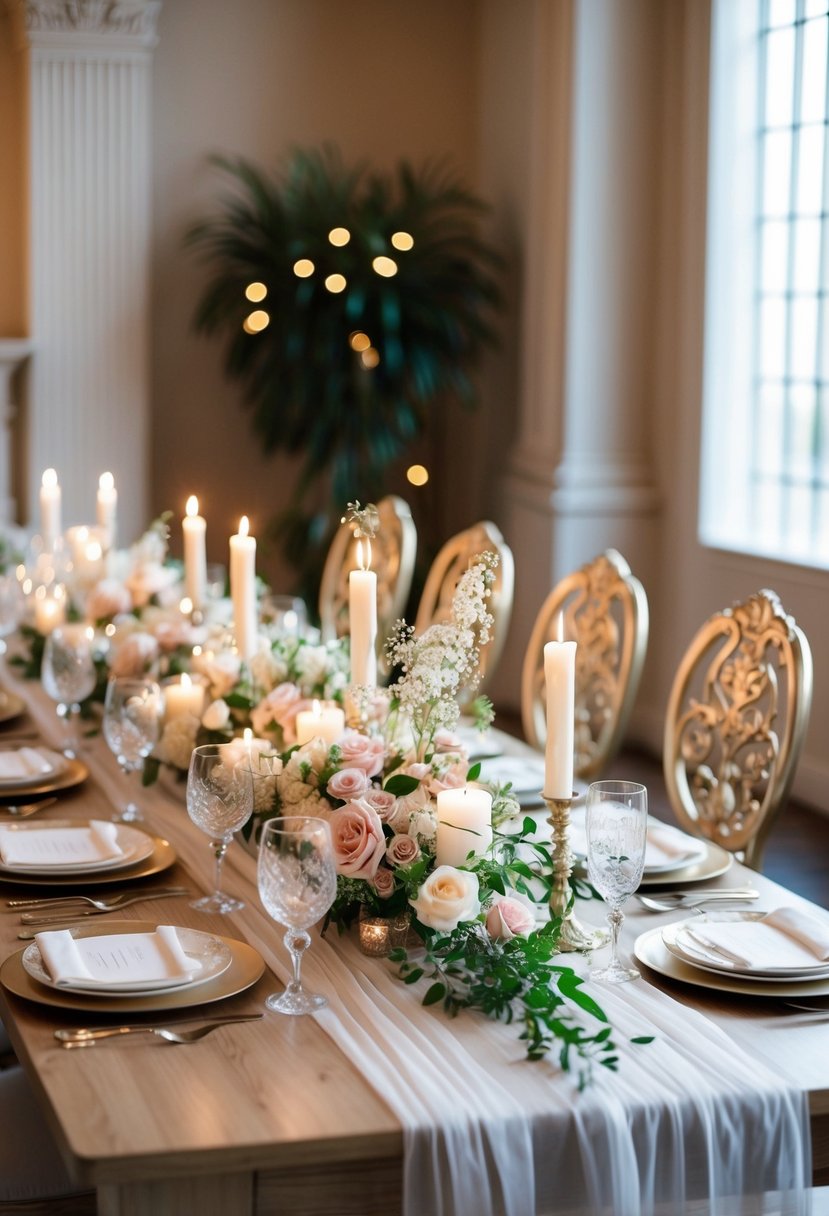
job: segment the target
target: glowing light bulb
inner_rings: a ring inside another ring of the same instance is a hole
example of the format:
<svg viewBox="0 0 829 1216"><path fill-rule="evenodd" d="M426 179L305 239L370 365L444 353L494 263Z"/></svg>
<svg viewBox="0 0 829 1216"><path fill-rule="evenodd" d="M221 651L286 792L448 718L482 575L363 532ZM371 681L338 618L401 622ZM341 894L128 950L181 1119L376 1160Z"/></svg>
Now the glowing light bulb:
<svg viewBox="0 0 829 1216"><path fill-rule="evenodd" d="M412 249L414 244L414 239L408 232L400 231L393 234L391 238L391 243L393 247L401 251L408 251Z"/></svg>
<svg viewBox="0 0 829 1216"><path fill-rule="evenodd" d="M379 353L374 347L370 347L361 353L361 361L364 367L368 369L372 369L378 366L380 359Z"/></svg>
<svg viewBox="0 0 829 1216"><path fill-rule="evenodd" d="M429 478L428 470L422 464L414 464L408 468L406 475L408 482L415 486L423 486L428 482Z"/></svg>
<svg viewBox="0 0 829 1216"><path fill-rule="evenodd" d="M248 332L256 333L260 332L266 328L270 321L270 316L265 310L254 310L246 319L245 326Z"/></svg>
<svg viewBox="0 0 829 1216"><path fill-rule="evenodd" d="M314 263L309 259L305 258L301 258L294 263L293 270L295 275L302 278L306 278L313 274L315 269Z"/></svg>
<svg viewBox="0 0 829 1216"><path fill-rule="evenodd" d="M341 247L347 245L351 238L349 230L343 227L335 227L329 232L328 237L330 243L335 246Z"/></svg>
<svg viewBox="0 0 829 1216"><path fill-rule="evenodd" d="M352 349L359 352L367 350L372 345L368 335L360 331L354 331L349 338L349 343Z"/></svg>
<svg viewBox="0 0 829 1216"><path fill-rule="evenodd" d="M325 282L325 286L328 291L335 294L342 292L347 287L347 282L344 276L338 273L334 273L326 277Z"/></svg>
<svg viewBox="0 0 829 1216"><path fill-rule="evenodd" d="M392 259L384 255L373 258L372 266L375 272L383 277L392 277L397 274L398 270L397 263Z"/></svg>
<svg viewBox="0 0 829 1216"><path fill-rule="evenodd" d="M245 295L248 300L255 303L262 301L267 296L267 289L266 285L260 282L253 282L246 287L245 291Z"/></svg>

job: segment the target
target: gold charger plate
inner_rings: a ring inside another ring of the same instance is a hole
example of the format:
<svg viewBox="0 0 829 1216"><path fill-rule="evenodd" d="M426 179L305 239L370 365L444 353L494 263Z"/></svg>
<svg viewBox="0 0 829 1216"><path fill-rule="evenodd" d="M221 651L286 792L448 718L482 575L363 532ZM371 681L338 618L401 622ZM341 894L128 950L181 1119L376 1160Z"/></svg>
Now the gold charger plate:
<svg viewBox="0 0 829 1216"><path fill-rule="evenodd" d="M157 874L171 867L178 858L173 847L165 838L151 836L154 848L149 856L131 865L113 870L89 871L75 875L52 875L46 876L4 872L0 874L0 883L18 886L61 887L90 887L131 881ZM139 831L136 824L129 825Z"/></svg>
<svg viewBox="0 0 829 1216"><path fill-rule="evenodd" d="M26 709L26 705L23 699L16 694L12 693L5 689L0 688L0 723L11 721L22 715Z"/></svg>
<svg viewBox="0 0 829 1216"><path fill-rule="evenodd" d="M770 999L798 996L809 996L813 997L829 995L829 978L810 981L766 982L704 971L681 961L669 952L662 939L662 928L655 928L640 935L636 940L633 950L634 956L640 963L667 978L699 987L741 996L762 997Z"/></svg>
<svg viewBox="0 0 829 1216"><path fill-rule="evenodd" d="M7 991L31 1001L60 1008L88 1012L121 1014L192 1008L216 1002L237 994L254 985L265 971L265 962L256 950L244 942L212 935L229 947L231 954L231 965L219 975L195 988L188 986L144 996L88 996L45 987L28 975L22 964L23 949L8 957L0 968L0 983ZM105 926L84 924L78 928L78 937L119 933L154 932L158 922L110 921Z"/></svg>
<svg viewBox="0 0 829 1216"><path fill-rule="evenodd" d="M40 796L44 796L77 786L87 779L89 769L83 762L75 758L68 758L65 767L55 774L40 781L32 781L15 786L4 783L0 786L0 810L4 801L18 802L22 800L30 801Z"/></svg>

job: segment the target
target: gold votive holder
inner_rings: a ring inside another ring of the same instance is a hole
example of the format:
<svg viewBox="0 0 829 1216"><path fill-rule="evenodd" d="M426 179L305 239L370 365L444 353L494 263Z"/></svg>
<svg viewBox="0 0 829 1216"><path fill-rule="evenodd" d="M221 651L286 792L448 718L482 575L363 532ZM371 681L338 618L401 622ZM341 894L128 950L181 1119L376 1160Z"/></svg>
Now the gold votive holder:
<svg viewBox="0 0 829 1216"><path fill-rule="evenodd" d="M404 911L393 916L385 916L372 913L365 905L361 905L358 925L360 950L365 955L373 957L387 957L393 949L407 945L411 921L410 911Z"/></svg>
<svg viewBox="0 0 829 1216"><path fill-rule="evenodd" d="M570 812L574 796L565 799L551 798L541 793L549 811L548 821L552 830L552 842L554 847L552 888L549 902L552 915L561 919L561 929L558 941L558 949L562 952L586 952L605 944L606 938L604 931L587 929L579 923L574 910L574 894L570 885L570 877L573 867L573 856L569 839Z"/></svg>

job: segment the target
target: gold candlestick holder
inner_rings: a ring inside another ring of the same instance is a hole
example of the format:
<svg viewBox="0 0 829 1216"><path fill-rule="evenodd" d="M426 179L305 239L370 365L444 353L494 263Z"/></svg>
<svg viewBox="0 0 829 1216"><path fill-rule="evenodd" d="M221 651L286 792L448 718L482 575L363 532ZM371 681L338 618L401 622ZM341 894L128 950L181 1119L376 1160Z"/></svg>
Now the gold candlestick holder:
<svg viewBox="0 0 829 1216"><path fill-rule="evenodd" d="M552 915L561 918L562 925L558 943L559 950L563 952L591 951L606 942L606 936L602 931L586 929L579 923L574 910L574 897L570 882L573 865L573 857L569 840L570 812L574 796L565 799L551 798L541 793L549 811L548 821L552 829L552 840L554 847L553 870L553 884L549 902Z"/></svg>

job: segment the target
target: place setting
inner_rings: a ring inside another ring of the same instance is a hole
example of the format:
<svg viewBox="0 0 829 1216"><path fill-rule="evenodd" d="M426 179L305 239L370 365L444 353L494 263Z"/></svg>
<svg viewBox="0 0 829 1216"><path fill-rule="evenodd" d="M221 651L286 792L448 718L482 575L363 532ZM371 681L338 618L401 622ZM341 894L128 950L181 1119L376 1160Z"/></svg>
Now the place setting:
<svg viewBox="0 0 829 1216"><path fill-rule="evenodd" d="M76 756L67 756L37 742L9 741L8 743L0 742L0 812L4 804L24 799L29 800L44 799L51 795L80 785L88 776L88 767Z"/></svg>
<svg viewBox="0 0 829 1216"><path fill-rule="evenodd" d="M169 841L130 824L93 819L22 822L4 821L0 826L0 880L22 885L71 887L123 882L160 873L172 866L177 855Z"/></svg>

